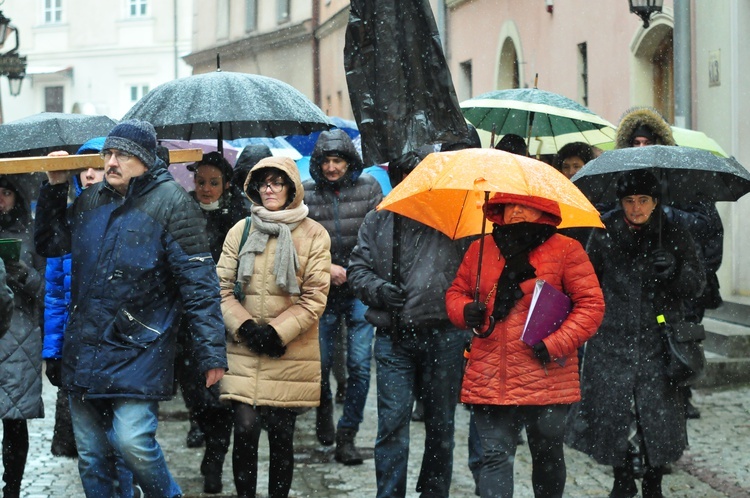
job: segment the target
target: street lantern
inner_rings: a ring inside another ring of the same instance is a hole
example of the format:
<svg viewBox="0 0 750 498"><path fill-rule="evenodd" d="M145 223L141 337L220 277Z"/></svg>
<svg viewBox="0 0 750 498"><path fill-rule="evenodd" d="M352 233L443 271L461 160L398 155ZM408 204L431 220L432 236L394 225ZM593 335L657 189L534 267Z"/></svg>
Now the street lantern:
<svg viewBox="0 0 750 498"><path fill-rule="evenodd" d="M7 38L11 33L15 33L15 46L11 49L4 53L0 54L0 76L8 76L10 96L18 96L21 90L22 82L26 74L27 61L27 57L19 55L18 50L20 44L18 28L10 25L10 19L4 16L0 10L0 47L3 46Z"/></svg>
<svg viewBox="0 0 750 498"><path fill-rule="evenodd" d="M639 16L643 21L643 26L646 30L649 26L649 20L652 14L662 12L663 4L663 0L629 0L630 12Z"/></svg>

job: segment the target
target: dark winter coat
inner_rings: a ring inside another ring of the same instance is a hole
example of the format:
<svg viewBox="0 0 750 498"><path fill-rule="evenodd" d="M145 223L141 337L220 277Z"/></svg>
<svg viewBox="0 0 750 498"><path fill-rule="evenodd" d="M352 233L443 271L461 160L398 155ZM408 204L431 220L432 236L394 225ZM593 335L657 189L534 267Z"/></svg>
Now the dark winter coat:
<svg viewBox="0 0 750 498"><path fill-rule="evenodd" d="M661 246L677 258L677 269L672 278L665 281L655 280L650 254L659 246L658 207L650 222L636 233L627 226L621 209L602 217L608 232L596 232L589 247L589 256L599 277L606 304L604 320L597 333L585 346L581 376L582 401L574 405L570 414L566 442L571 446L590 455L601 464L619 466L625 465L628 443L628 428L632 418L630 404L634 397L644 441L643 445L648 462L654 467L677 461L687 444L683 402L678 387L665 376L665 348L656 321L657 314L664 314L668 323L684 321L683 300L699 293L704 285L703 269L689 232L667 221L663 221Z"/></svg>
<svg viewBox="0 0 750 498"><path fill-rule="evenodd" d="M6 272L4 263L2 259L0 259L0 339L6 333L9 327L13 313L14 303L14 296L12 290L6 285Z"/></svg>
<svg viewBox="0 0 750 498"><path fill-rule="evenodd" d="M16 238L22 241L20 261L24 263L28 274L20 285L12 285L14 307L7 332L0 337L0 419L25 419L44 417L42 398L41 358L42 338L40 326L43 303L44 280L43 273L45 261L34 252L32 236L33 222L30 215L29 204L17 182L19 178L15 175L8 175L3 178L13 186L16 193L16 207L6 214L0 214L0 238Z"/></svg>
<svg viewBox="0 0 750 498"><path fill-rule="evenodd" d="M205 379L202 372L196 368L197 360L195 356L187 316L180 321L181 332L179 340L181 350L177 367L182 370L178 373L181 379L180 383L183 396L188 407L195 410L205 407L219 407L219 383L208 389L205 388ZM215 262L218 263L227 233L236 223L251 215L243 199L249 201L239 188L230 184L230 188L222 196L219 208L213 211L201 210L206 220L206 231L212 256ZM197 203L194 197L194 193L190 194Z"/></svg>
<svg viewBox="0 0 750 498"><path fill-rule="evenodd" d="M471 239L452 240L441 232L408 218L401 217L402 224L400 241L401 253L400 283L406 294L405 306L398 312L401 328L455 328L449 321L445 305L445 295L455 276ZM378 327L392 327L392 314L378 293L379 288L392 280L393 236L394 213L383 210L368 213L359 232L357 245L352 252L348 269L348 280L357 297L370 307L365 315L369 322Z"/></svg>
<svg viewBox="0 0 750 498"><path fill-rule="evenodd" d="M350 138L344 131L339 129L321 132L310 159L310 172L311 178L303 183L305 190L305 202L310 209L309 217L319 222L328 232L331 238L331 251L332 263L347 268L351 253L357 242L358 231L364 220L366 214L374 209L379 204L383 197L380 185L374 177L363 172L363 163ZM326 157L331 152L335 152L347 161L348 169L344 176L336 182L331 182L324 177L321 167ZM353 297L348 283L340 286L332 286L328 298L329 303Z"/></svg>
<svg viewBox="0 0 750 498"><path fill-rule="evenodd" d="M118 396L162 400L171 397L173 390L173 371L177 318L182 313L188 316L199 360L197 368L203 372L215 368L226 368L225 338L220 309L218 280L205 235L205 221L197 205L175 181L160 161L155 167L131 181L125 196L121 196L105 181L89 188L66 210L67 185L42 185L38 203L35 239L37 249L48 257L72 252L71 313L68 322L63 350L62 383L66 391L85 394L89 398Z"/></svg>

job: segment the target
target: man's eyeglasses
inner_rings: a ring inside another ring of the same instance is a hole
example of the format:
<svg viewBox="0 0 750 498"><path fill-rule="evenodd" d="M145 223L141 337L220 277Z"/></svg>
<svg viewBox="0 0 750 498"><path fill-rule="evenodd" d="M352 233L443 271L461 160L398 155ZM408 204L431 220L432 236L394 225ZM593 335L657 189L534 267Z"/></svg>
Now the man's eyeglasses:
<svg viewBox="0 0 750 498"><path fill-rule="evenodd" d="M101 150L100 155L104 161L108 162L113 155L118 163L123 163L128 161L134 157L134 155L118 150L105 149L107 150Z"/></svg>
<svg viewBox="0 0 750 498"><path fill-rule="evenodd" d="M252 187L259 192L263 192L270 188L273 193L280 193L286 184L283 182L278 181L276 182L256 182Z"/></svg>

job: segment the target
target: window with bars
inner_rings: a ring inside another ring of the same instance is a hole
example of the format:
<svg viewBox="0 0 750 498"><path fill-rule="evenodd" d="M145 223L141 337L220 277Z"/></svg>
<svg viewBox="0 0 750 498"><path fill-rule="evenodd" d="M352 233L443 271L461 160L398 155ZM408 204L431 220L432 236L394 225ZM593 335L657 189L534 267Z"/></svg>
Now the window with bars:
<svg viewBox="0 0 750 498"><path fill-rule="evenodd" d="M578 44L578 72L579 76L578 81L578 93L579 100L584 106L588 106L588 67L587 46L587 42Z"/></svg>
<svg viewBox="0 0 750 498"><path fill-rule="evenodd" d="M245 15L245 32L252 32L257 30L257 0L245 0L245 7L246 8Z"/></svg>
<svg viewBox="0 0 750 498"><path fill-rule="evenodd" d="M139 85L130 85L130 102L134 103L140 100L149 90L149 85L143 84Z"/></svg>
<svg viewBox="0 0 750 498"><path fill-rule="evenodd" d="M56 24L62 22L62 0L44 0L44 7L43 11L44 15L44 24Z"/></svg>
<svg viewBox="0 0 750 498"><path fill-rule="evenodd" d="M64 95L64 90L62 86L49 86L44 88L45 102L45 112L55 112L62 113L64 108L64 103L63 99Z"/></svg>
<svg viewBox="0 0 750 498"><path fill-rule="evenodd" d="M143 17L147 15L148 11L148 0L129 0L129 6L128 13L130 17Z"/></svg>
<svg viewBox="0 0 750 498"><path fill-rule="evenodd" d="M280 23L288 21L290 17L290 0L277 0L277 21Z"/></svg>

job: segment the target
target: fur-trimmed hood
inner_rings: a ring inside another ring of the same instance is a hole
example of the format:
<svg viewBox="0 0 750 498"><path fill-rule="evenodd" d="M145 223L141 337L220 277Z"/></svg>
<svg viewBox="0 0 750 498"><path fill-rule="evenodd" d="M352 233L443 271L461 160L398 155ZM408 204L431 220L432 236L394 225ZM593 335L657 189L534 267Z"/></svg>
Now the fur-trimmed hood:
<svg viewBox="0 0 750 498"><path fill-rule="evenodd" d="M616 132L615 149L628 148L632 146L632 135L638 127L643 125L649 128L656 137L654 145L665 145L672 146L676 145L672 133L670 126L657 110L651 107L632 107L625 112L621 119Z"/></svg>

